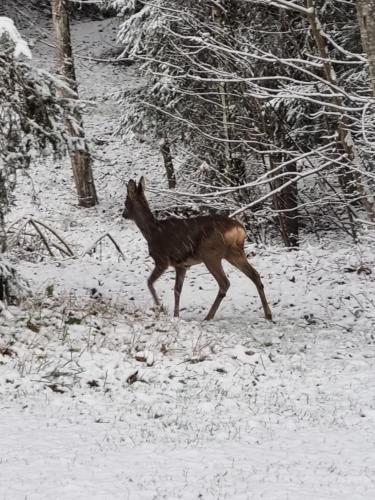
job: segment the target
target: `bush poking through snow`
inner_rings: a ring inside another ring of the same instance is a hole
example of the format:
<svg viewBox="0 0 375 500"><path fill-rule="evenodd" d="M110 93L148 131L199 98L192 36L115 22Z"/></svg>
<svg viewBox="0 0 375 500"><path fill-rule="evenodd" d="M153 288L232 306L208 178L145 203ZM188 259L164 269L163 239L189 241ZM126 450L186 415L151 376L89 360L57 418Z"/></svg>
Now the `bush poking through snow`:
<svg viewBox="0 0 375 500"><path fill-rule="evenodd" d="M0 257L0 302L7 304L14 304L18 302L25 294L25 285L23 285L14 267L8 262L3 258ZM4 312L0 306L0 308L0 314Z"/></svg>

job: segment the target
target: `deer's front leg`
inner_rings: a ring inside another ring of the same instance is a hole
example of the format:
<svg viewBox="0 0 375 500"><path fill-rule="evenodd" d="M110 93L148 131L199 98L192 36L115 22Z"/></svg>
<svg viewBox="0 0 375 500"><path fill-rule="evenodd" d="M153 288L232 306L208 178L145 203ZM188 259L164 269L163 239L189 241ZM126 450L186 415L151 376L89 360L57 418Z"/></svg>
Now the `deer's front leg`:
<svg viewBox="0 0 375 500"><path fill-rule="evenodd" d="M153 285L156 280L164 273L168 266L164 264L156 264L156 265L150 276L147 281L148 287L151 293L155 303L158 306L160 306L160 301L156 293L155 289Z"/></svg>
<svg viewBox="0 0 375 500"><path fill-rule="evenodd" d="M179 308L180 298L181 292L186 274L186 268L181 267L175 267L176 275L174 291L175 302L174 311L174 317L179 317Z"/></svg>

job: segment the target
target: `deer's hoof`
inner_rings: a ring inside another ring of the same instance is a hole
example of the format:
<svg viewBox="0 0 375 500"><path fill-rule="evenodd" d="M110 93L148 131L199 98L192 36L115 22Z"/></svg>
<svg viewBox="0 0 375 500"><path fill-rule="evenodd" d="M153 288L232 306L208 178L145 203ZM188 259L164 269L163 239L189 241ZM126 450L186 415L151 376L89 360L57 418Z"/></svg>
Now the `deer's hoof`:
<svg viewBox="0 0 375 500"><path fill-rule="evenodd" d="M167 309L164 305L160 304L159 305L155 305L152 309L157 315L162 314L166 314L168 313Z"/></svg>
<svg viewBox="0 0 375 500"><path fill-rule="evenodd" d="M272 314L269 310L265 315L265 318L270 321L272 321Z"/></svg>

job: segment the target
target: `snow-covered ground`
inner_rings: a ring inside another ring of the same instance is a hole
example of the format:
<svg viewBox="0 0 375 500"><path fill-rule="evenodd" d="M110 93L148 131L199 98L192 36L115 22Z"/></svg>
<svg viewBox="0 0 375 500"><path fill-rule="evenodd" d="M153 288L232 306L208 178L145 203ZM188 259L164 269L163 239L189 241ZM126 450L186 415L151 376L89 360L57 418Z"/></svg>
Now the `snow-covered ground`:
<svg viewBox="0 0 375 500"><path fill-rule="evenodd" d="M19 270L32 286L33 294L21 308L10 308L13 318L0 317L0 498L9 500L66 499L110 499L155 500L163 499L368 500L375 498L375 280L374 238L369 233L368 242L355 245L349 242L325 239L304 244L299 252L289 252L277 246L266 248L248 247L252 262L261 273L274 316L273 324L264 320L254 285L236 270L227 266L231 287L213 322L200 322L216 295L218 285L202 266L190 269L183 292L181 319L171 319L174 273L169 272L156 283L168 313L155 313L145 282L152 266L143 238L133 224L120 218L127 178L145 174L152 186L162 182L161 158L149 145L130 140L124 143L112 136L120 117L115 95L122 87L138 85L132 68L111 67L77 58L82 96L96 101L97 106L88 112L86 123L93 147L100 206L91 210L77 208L68 163L42 163L34 168L29 179L21 179L12 221L31 216L57 229L78 256L72 259L46 257L23 259ZM116 21L79 22L74 28L77 55L102 57L103 46L114 44ZM108 242L93 255L80 256L94 240L109 231L121 247L125 257L121 260ZM49 66L53 58L50 46L37 43L33 51L37 61ZM158 197L153 195L152 206L158 205Z"/></svg>

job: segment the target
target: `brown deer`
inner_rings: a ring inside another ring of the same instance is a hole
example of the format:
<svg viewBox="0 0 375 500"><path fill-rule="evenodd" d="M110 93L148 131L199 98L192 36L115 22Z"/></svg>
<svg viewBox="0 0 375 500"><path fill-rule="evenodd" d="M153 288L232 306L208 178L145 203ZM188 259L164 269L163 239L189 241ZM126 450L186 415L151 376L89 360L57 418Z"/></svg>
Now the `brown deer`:
<svg viewBox="0 0 375 500"><path fill-rule="evenodd" d="M222 267L222 259L225 259L251 279L257 288L261 300L265 315L268 320L272 320L272 314L265 295L262 282L258 273L249 263L244 252L244 245L246 234L244 227L238 222L225 216L215 215L193 217L186 219L170 218L163 220L157 220L150 209L145 194L145 182L143 176L137 186L134 180L129 181L127 187L127 195L123 217L134 221L147 241L150 255L156 264L148 280L148 286L156 305L160 306L160 302L154 287L154 283L166 270L170 266L175 267L176 275L174 293L175 300L174 313L175 318L179 316L179 308L180 296L186 272L190 266L203 263L216 280L219 286L219 292L205 319L209 320L213 318L230 285L229 281Z"/></svg>

